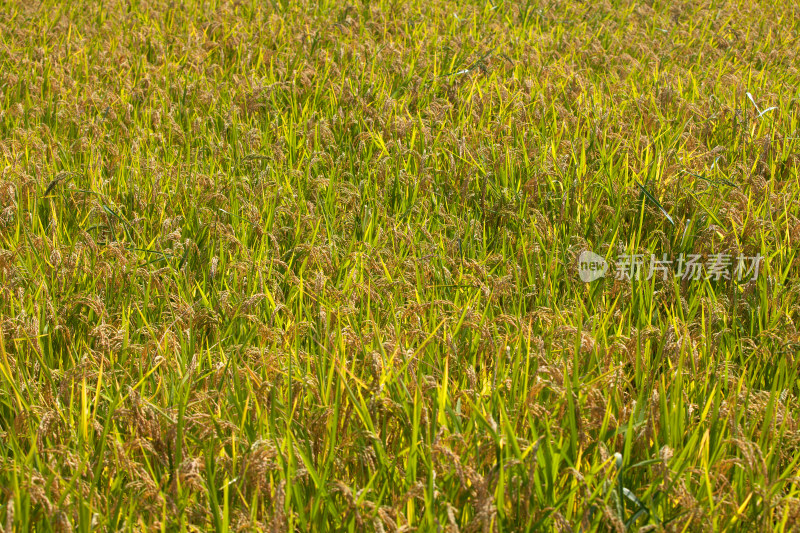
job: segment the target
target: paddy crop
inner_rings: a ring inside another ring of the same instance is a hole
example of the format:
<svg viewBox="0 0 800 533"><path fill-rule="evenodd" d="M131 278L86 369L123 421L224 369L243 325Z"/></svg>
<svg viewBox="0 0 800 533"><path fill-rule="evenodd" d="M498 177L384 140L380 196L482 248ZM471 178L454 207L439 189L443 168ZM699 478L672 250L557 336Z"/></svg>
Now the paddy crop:
<svg viewBox="0 0 800 533"><path fill-rule="evenodd" d="M800 14L796 3L693 0L685 2L474 1L179 1L41 2L30 0L0 4L0 524L8 531L695 531L794 531L800 521L800 262L799 98ZM590 257L606 274L585 283L578 257ZM690 256L706 265L695 278L680 270ZM746 276L736 275L740 258L763 258ZM638 256L643 271L625 270Z"/></svg>

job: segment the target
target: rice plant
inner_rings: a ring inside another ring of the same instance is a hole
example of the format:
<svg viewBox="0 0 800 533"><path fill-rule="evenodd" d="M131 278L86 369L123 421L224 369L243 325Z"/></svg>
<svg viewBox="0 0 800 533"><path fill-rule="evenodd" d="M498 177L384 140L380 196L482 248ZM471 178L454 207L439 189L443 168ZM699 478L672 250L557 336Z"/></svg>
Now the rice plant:
<svg viewBox="0 0 800 533"><path fill-rule="evenodd" d="M532 531L796 531L800 520L800 180L799 6L792 2L709 0L626 2L533 1L133 0L90 1L10 0L0 3L0 519L4 531Z"/></svg>

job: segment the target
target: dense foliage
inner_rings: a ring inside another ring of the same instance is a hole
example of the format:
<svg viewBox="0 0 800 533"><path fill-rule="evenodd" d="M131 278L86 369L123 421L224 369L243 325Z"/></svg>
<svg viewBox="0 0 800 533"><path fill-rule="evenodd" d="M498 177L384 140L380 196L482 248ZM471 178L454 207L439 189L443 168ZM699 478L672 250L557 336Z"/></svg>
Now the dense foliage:
<svg viewBox="0 0 800 533"><path fill-rule="evenodd" d="M297 2L138 0L101 2L17 0L0 4L0 525L11 530L536 531L620 531L791 530L799 520L800 190L798 156L800 9L794 2L453 1ZM675 270L637 280L616 275L622 255L764 256L757 279L682 279ZM579 277L578 256L589 249L610 263L609 276L586 284Z"/></svg>

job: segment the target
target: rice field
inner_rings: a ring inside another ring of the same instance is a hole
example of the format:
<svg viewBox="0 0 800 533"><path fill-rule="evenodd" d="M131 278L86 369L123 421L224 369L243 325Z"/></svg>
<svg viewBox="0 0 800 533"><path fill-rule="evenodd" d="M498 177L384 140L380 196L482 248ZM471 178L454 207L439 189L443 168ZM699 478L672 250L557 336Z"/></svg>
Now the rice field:
<svg viewBox="0 0 800 533"><path fill-rule="evenodd" d="M798 531L800 527L800 131L800 6L794 2L738 1L419 0L397 1L6 0L0 3L0 526L5 531L601 532Z"/></svg>

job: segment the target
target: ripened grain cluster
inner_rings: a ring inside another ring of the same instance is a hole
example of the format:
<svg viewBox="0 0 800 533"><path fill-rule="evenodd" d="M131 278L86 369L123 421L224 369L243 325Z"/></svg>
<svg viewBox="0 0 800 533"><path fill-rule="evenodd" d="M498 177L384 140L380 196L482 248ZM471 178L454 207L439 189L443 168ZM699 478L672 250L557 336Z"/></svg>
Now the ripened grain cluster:
<svg viewBox="0 0 800 533"><path fill-rule="evenodd" d="M582 2L575 0L252 1L136 0L102 2L17 0L0 3L0 525L7 531L582 531L794 531L800 522L800 178L800 7L793 1ZM675 262L652 276L620 276L627 257L702 259L764 256L757 276L682 276ZM589 284L580 279L578 257L588 250L606 259L609 274Z"/></svg>

